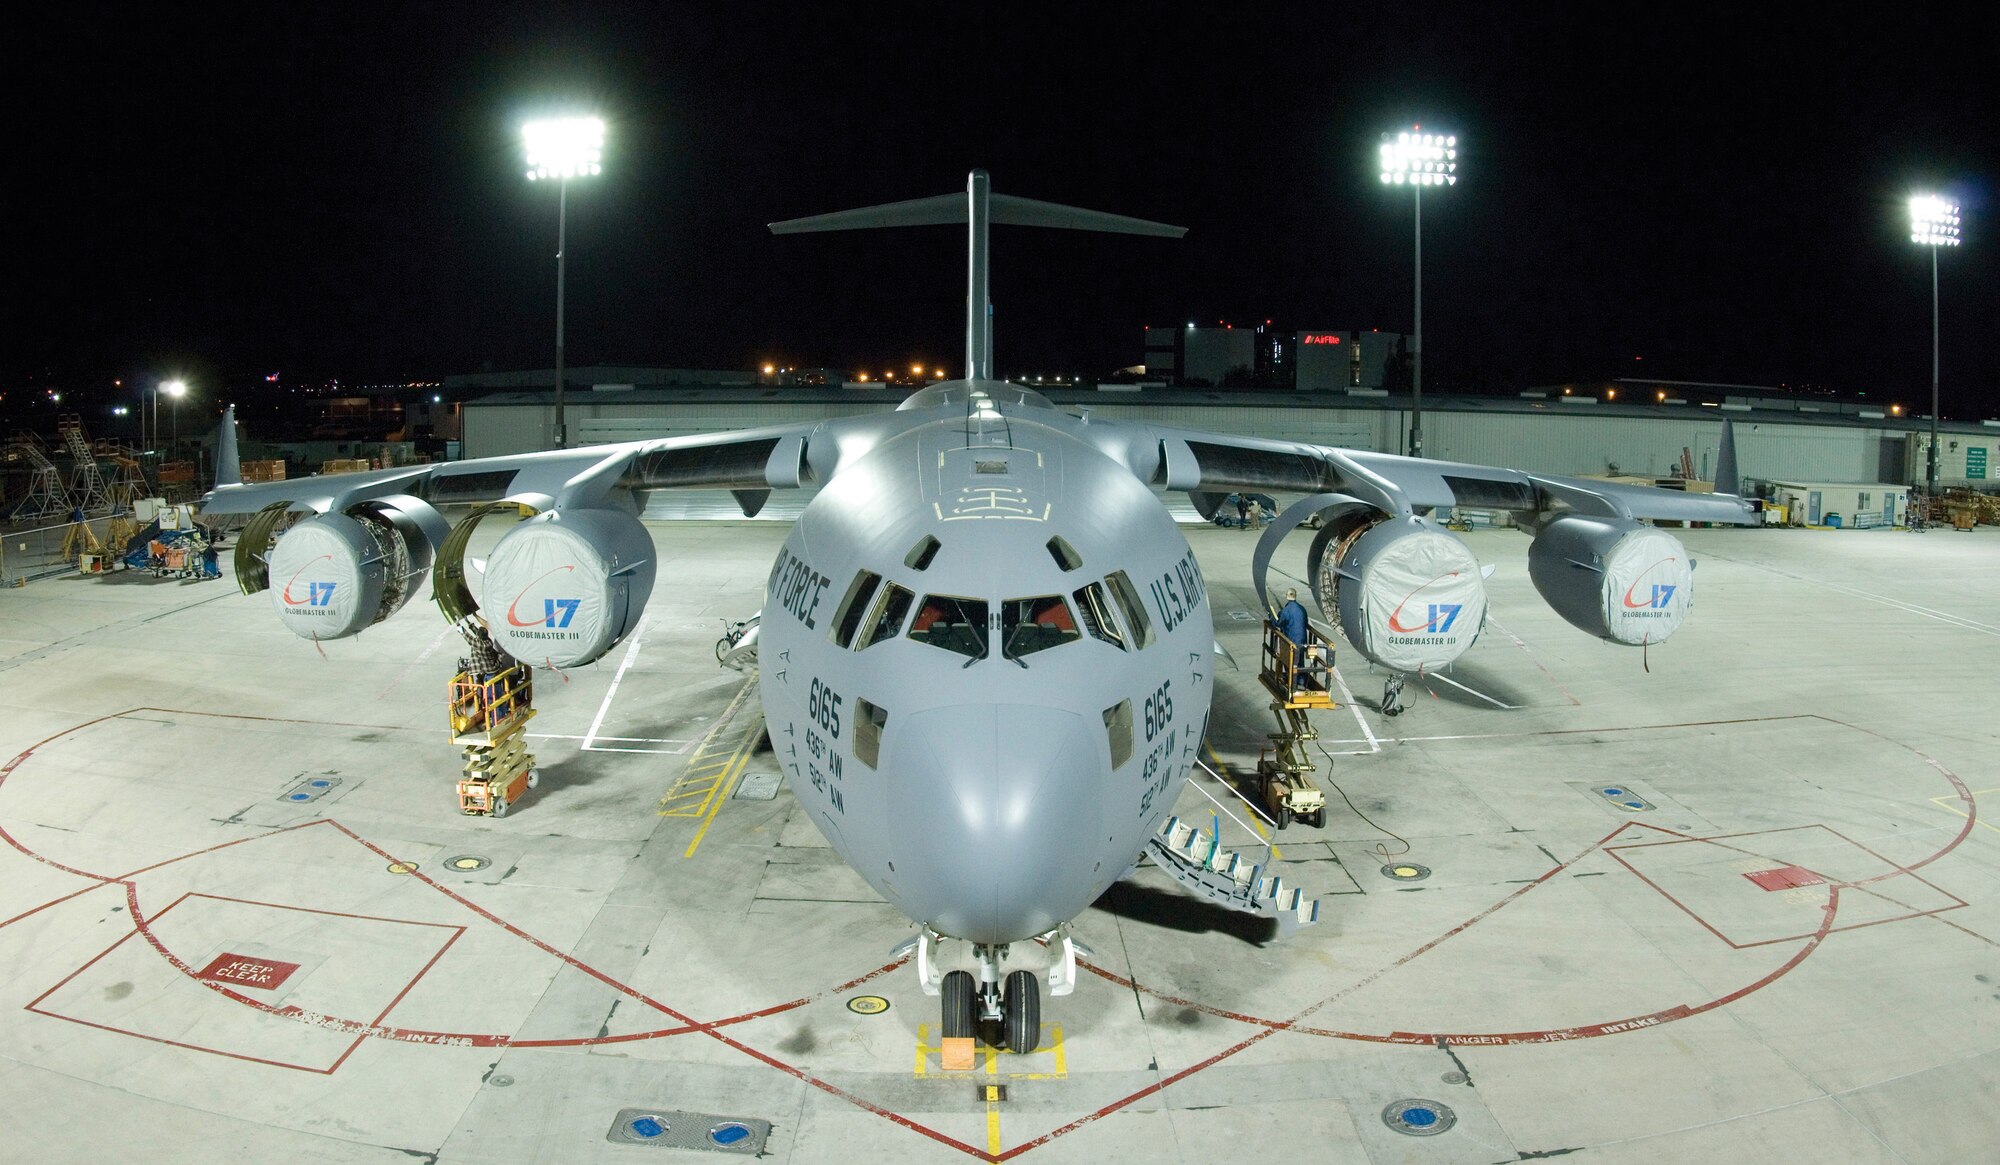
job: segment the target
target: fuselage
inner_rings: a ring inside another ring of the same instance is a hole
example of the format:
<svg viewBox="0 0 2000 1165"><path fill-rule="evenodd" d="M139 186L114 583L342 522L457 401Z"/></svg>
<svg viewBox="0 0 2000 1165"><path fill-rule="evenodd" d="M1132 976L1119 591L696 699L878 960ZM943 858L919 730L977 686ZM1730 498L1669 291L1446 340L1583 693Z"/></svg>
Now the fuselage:
<svg viewBox="0 0 2000 1165"><path fill-rule="evenodd" d="M835 849L887 900L940 935L1001 944L1044 934L1077 915L1130 868L1176 797L1200 745L1212 689L1212 624L1199 565L1165 508L1128 466L1089 441L1088 423L1061 413L1033 393L979 382L930 390L850 444L831 478L798 520L772 571L760 635L761 690L771 742L799 800Z"/></svg>

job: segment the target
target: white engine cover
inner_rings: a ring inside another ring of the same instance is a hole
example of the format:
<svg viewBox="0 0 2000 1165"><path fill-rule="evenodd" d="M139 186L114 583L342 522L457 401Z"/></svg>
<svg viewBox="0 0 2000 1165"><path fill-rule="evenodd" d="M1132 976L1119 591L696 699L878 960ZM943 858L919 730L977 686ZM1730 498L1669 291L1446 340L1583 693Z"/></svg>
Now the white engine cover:
<svg viewBox="0 0 2000 1165"><path fill-rule="evenodd" d="M358 632L384 617L383 597L390 570L381 540L365 521L347 514L318 514L297 523L279 537L267 562L274 604L283 624L302 638L323 640L341 638Z"/></svg>
<svg viewBox="0 0 2000 1165"><path fill-rule="evenodd" d="M1691 608L1692 563L1678 539L1661 530L1634 522L1570 516L1556 519L1537 534L1529 555L1530 576L1541 594L1568 622L1593 635L1623 645L1659 644L1679 628Z"/></svg>
<svg viewBox="0 0 2000 1165"><path fill-rule="evenodd" d="M1463 542L1428 518L1411 518L1382 521L1354 537L1344 548L1333 570L1325 572L1315 587L1323 611L1333 607L1342 632L1357 651L1370 660L1393 669L1409 671L1442 667L1456 660L1474 643L1485 622L1487 602L1480 566Z"/></svg>
<svg viewBox="0 0 2000 1165"><path fill-rule="evenodd" d="M496 646L531 666L573 667L599 659L636 625L649 597L655 574L654 547L641 522L626 513L604 510L556 510L524 522L503 537L488 558L481 607Z"/></svg>

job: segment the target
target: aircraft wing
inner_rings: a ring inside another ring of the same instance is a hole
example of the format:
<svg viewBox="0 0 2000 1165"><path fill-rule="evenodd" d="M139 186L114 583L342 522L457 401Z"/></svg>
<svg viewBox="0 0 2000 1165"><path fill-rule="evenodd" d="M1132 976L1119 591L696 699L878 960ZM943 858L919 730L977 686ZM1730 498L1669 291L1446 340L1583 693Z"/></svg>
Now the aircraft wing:
<svg viewBox="0 0 2000 1165"><path fill-rule="evenodd" d="M1168 488L1186 489L1203 516L1212 516L1227 492L1246 490L1346 494L1395 515L1460 506L1506 510L1521 514L1572 512L1604 517L1754 524L1757 520L1750 503L1729 494L1693 493L1495 467L1247 437L1154 427L1162 442L1164 478Z"/></svg>
<svg viewBox="0 0 2000 1165"><path fill-rule="evenodd" d="M325 512L401 494L438 506L516 499L545 510L557 505L593 505L619 490L638 493L665 488L731 489L748 515L756 513L773 488L798 488L804 475L805 440L816 424L809 423L716 434L706 434L305 478L276 482L219 486L202 500L203 514L253 513L286 501L292 510Z"/></svg>

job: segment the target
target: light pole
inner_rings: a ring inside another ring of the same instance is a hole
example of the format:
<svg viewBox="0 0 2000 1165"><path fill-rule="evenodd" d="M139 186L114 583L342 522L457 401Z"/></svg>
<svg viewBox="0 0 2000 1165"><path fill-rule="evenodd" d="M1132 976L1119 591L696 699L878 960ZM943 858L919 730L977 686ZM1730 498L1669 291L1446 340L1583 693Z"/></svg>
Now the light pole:
<svg viewBox="0 0 2000 1165"><path fill-rule="evenodd" d="M1384 185L1407 185L1413 189L1415 216L1415 301L1412 346L1412 416L1408 450L1409 456L1422 457L1421 402L1422 320L1421 243L1421 193L1426 186L1455 186L1458 168L1456 135L1422 134L1421 126L1394 134L1383 134L1380 149L1380 178Z"/></svg>
<svg viewBox="0 0 2000 1165"><path fill-rule="evenodd" d="M1939 360L1939 311L1937 265L1937 251L1940 246L1957 246L1960 241L1960 215L1958 205L1936 195L1917 195L1910 200L1911 242L1929 247L1931 255L1933 306L1933 355L1932 404L1926 480L1928 497L1935 498L1938 487L1938 434L1940 365Z"/></svg>
<svg viewBox="0 0 2000 1165"><path fill-rule="evenodd" d="M590 117L534 120L522 126L530 180L556 179L559 186L559 235L557 255L556 399L555 448L566 448L564 333L567 180L573 177L600 175L605 126L601 119Z"/></svg>
<svg viewBox="0 0 2000 1165"><path fill-rule="evenodd" d="M178 402L188 392L186 383L177 379L160 384L159 388L174 400L170 412L172 440L169 447L177 449L178 434L177 430ZM155 401L155 436L157 439L157 395Z"/></svg>

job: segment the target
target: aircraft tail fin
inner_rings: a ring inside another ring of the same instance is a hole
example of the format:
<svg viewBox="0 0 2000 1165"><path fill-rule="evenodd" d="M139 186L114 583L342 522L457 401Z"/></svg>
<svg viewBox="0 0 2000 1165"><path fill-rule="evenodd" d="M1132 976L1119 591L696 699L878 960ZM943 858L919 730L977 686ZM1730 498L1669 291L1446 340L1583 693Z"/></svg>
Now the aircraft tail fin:
<svg viewBox="0 0 2000 1165"><path fill-rule="evenodd" d="M242 479L236 432L234 404L226 407L219 428L216 455L216 486L241 484Z"/></svg>
<svg viewBox="0 0 2000 1165"><path fill-rule="evenodd" d="M769 230L780 235L907 226L963 224L969 227L965 377L969 380L992 379L992 316L988 290L988 229L993 223L1178 238L1185 235L1186 228L1120 215L993 193L986 170L972 170L964 194L949 194L768 223Z"/></svg>
<svg viewBox="0 0 2000 1165"><path fill-rule="evenodd" d="M1732 422L1724 419L1714 482L1715 493L1740 495L1740 482Z"/></svg>

